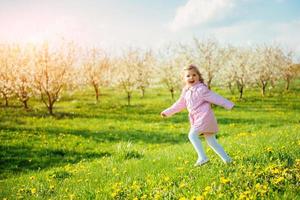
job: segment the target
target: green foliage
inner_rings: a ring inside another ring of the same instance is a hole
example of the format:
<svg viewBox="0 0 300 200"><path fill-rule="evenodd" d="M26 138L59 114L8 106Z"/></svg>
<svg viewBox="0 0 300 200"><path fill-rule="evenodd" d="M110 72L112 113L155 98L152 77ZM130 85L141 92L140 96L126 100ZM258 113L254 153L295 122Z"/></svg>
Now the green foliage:
<svg viewBox="0 0 300 200"><path fill-rule="evenodd" d="M217 91L237 104L231 112L217 106L213 108L218 120L220 131L217 136L219 141L235 162L229 165L223 164L220 158L203 143L211 162L201 167L192 167L196 159L196 154L187 137L189 125L186 111L166 119L160 118L159 112L173 103L168 92L161 89L147 90L144 98L140 98L138 93L133 93L132 106L126 106L126 97L119 91L103 90L100 103L94 102L93 92L89 90L81 91L64 96L54 109L54 117L48 114L41 102L34 100L29 101L30 110L23 110L16 100L11 107L0 107L0 199L6 199L156 199L299 199L300 148L300 116L299 87L291 91L283 94L276 91L263 98L255 91L246 91L244 100L239 100L234 96L219 89Z"/></svg>

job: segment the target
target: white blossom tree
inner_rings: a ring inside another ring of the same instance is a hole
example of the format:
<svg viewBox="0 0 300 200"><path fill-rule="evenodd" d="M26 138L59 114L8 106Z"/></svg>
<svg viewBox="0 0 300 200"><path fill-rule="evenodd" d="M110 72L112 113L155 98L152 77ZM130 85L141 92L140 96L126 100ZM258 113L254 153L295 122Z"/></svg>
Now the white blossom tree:
<svg viewBox="0 0 300 200"><path fill-rule="evenodd" d="M108 56L104 51L99 49L94 48L90 50L88 50L88 54L83 64L83 69L85 77L86 82L94 88L96 100L97 102L99 101L100 91L100 87L108 85L109 80L110 66L111 66L109 57Z"/></svg>
<svg viewBox="0 0 300 200"><path fill-rule="evenodd" d="M147 88L151 85L150 84L153 74L153 68L155 61L154 55L153 55L152 51L149 50L147 51L138 50L136 53L136 67L137 73L138 73L136 78L137 84L137 89L141 90L142 98L144 97L146 88Z"/></svg>
<svg viewBox="0 0 300 200"><path fill-rule="evenodd" d="M137 79L137 78L139 74L137 68L138 62L139 62L136 50L128 49L130 50L125 51L120 59L115 64L115 68L114 73L119 75L118 76L118 85L120 85L122 89L126 92L127 96L127 102L128 106L131 105L131 100L133 91L138 88Z"/></svg>
<svg viewBox="0 0 300 200"><path fill-rule="evenodd" d="M12 45L6 44L1 44L0 47L0 97L4 99L6 108L9 104L9 98L11 98L14 94L14 72L13 67L14 57L13 55L15 50L14 49Z"/></svg>
<svg viewBox="0 0 300 200"><path fill-rule="evenodd" d="M220 69L220 73L218 73L216 77L218 81L218 84L228 88L232 95L233 94L234 94L236 89L235 74L233 69L235 66L231 60L231 56L232 58L236 52L237 48L229 45L226 50L228 51L228 56L229 54L228 60Z"/></svg>
<svg viewBox="0 0 300 200"><path fill-rule="evenodd" d="M285 53L282 48L277 49L277 53L276 58L279 63L279 72L280 76L285 82L285 90L288 91L290 87L291 82L297 75L296 71L297 71L296 67L298 66L293 63L294 53L293 51L289 51Z"/></svg>
<svg viewBox="0 0 300 200"><path fill-rule="evenodd" d="M60 97L63 90L69 86L72 82L74 77L72 76L73 70L73 66L75 57L74 48L72 44L64 44L57 49L52 50L46 42L41 47L37 49L36 54L35 65L35 69L34 84L35 90L41 97L42 102L44 103L48 110L49 114L53 115L53 109L54 103L58 101Z"/></svg>
<svg viewBox="0 0 300 200"><path fill-rule="evenodd" d="M158 59L158 63L157 67L156 72L159 75L160 81L163 85L167 87L168 90L171 94L172 99L174 99L174 95L177 90L182 87L183 83L182 72L184 67L187 66L188 62L183 55L184 54L178 54L178 53L175 48L169 45L160 51Z"/></svg>
<svg viewBox="0 0 300 200"><path fill-rule="evenodd" d="M261 92L262 96L265 96L267 87L267 85L272 83L276 81L279 77L279 72L278 70L282 62L278 59L279 48L275 45L263 45L257 47L256 50L257 61L255 66L254 69L253 74L255 78L257 85L261 88Z"/></svg>
<svg viewBox="0 0 300 200"><path fill-rule="evenodd" d="M204 80L205 80L208 87L209 88L211 88L212 81L220 70L222 66L224 66L229 56L228 52L225 47L221 47L217 40L211 38L202 40L195 38L194 37L194 41L192 45L182 45L182 49L181 50L182 52L185 56L188 62L197 65L200 71L203 75Z"/></svg>
<svg viewBox="0 0 300 200"><path fill-rule="evenodd" d="M34 48L32 45L26 45L28 46L21 47L15 52L14 63L14 86L14 92L19 101L23 103L25 109L28 109L28 101L33 95L33 91L34 75L33 70L32 55Z"/></svg>
<svg viewBox="0 0 300 200"><path fill-rule="evenodd" d="M224 77L223 79L225 79L225 83L230 87L232 86L232 82L236 85L239 93L239 98L242 99L245 87L250 85L253 81L252 76L252 69L255 64L255 55L251 48L243 48L231 47L227 50L230 51L230 58L223 70L222 73Z"/></svg>

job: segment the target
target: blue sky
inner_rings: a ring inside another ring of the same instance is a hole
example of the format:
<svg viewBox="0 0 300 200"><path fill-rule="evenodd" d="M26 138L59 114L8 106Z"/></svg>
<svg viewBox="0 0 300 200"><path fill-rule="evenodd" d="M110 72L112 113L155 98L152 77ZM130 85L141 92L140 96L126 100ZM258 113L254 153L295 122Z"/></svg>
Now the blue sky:
<svg viewBox="0 0 300 200"><path fill-rule="evenodd" d="M0 41L27 42L39 42L45 40L53 40L62 37L75 41L82 45L102 46L106 48L115 49L124 48L128 46L149 47L156 48L169 42L189 42L194 37L201 38L214 37L223 43L228 43L236 45L249 45L276 42L281 44L288 49L294 50L300 59L300 0L294 0L147 0L42 0L12 0L8 1L0 0Z"/></svg>

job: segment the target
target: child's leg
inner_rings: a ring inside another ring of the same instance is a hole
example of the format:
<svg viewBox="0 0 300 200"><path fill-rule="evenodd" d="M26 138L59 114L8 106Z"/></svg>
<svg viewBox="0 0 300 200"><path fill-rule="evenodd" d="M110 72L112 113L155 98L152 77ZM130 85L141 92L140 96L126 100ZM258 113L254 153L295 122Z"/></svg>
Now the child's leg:
<svg viewBox="0 0 300 200"><path fill-rule="evenodd" d="M231 159L226 153L220 144L218 143L216 139L215 134L205 134L205 138L207 142L207 143L221 158L225 163L227 163L231 162Z"/></svg>
<svg viewBox="0 0 300 200"><path fill-rule="evenodd" d="M193 129L190 129L189 136L188 134L189 139L192 144L198 155L198 161L208 160L207 159L207 158L204 151L202 146L201 141L199 138L198 133L198 131Z"/></svg>

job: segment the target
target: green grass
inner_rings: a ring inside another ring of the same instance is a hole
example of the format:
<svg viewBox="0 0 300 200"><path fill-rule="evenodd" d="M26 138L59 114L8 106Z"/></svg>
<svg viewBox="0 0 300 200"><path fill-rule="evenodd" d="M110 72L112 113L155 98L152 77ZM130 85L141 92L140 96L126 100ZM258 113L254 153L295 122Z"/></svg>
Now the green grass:
<svg viewBox="0 0 300 200"><path fill-rule="evenodd" d="M232 112L219 107L214 107L220 130L218 140L235 161L229 165L223 164L217 155L203 143L211 162L201 167L192 167L196 159L196 154L187 137L189 125L186 111L164 120L158 114L173 103L169 94L162 89L151 89L143 100L137 92L133 95L132 106L126 106L125 94L120 91L104 90L99 103L95 103L92 90L77 91L73 94L65 95L54 107L55 116L50 116L42 103L37 100L30 100L31 110L25 111L17 101L9 102L13 106L6 108L1 105L0 112L0 199L135 199L203 199L245 199L249 198L260 199L300 199L299 181L300 167L300 115L299 88L295 88L290 92L281 94L278 90L264 98L260 97L259 91L246 91L245 100L238 100L233 96L219 89L215 90L237 103Z"/></svg>

